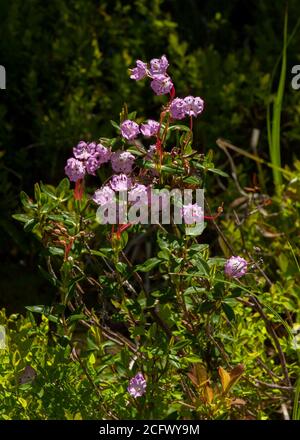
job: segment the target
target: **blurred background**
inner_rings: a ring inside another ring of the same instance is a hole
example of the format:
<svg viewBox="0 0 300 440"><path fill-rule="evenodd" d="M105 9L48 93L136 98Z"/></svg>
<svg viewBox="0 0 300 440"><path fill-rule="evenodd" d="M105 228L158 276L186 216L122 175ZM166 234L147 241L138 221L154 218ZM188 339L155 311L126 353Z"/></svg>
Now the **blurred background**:
<svg viewBox="0 0 300 440"><path fill-rule="evenodd" d="M24 305L46 303L52 295L51 289L37 269L39 244L30 234L25 234L20 224L10 217L19 210L19 195L21 188L32 196L34 183L40 181L56 185L64 175L64 165L72 147L81 139L90 140L113 134L109 119L117 120L122 106L127 101L130 111L137 110L139 116L155 118L163 101L163 97L154 97L147 81L136 82L129 80L128 69L134 65L136 59L146 60L166 54L170 62L169 72L173 79L179 96L190 94L201 96L206 102L205 112L196 122L194 130L195 140L204 150L213 149L216 166L225 159L216 146L216 139L220 137L228 139L244 150L250 150L251 131L256 128L261 131L257 154L268 160L268 148L266 124L266 107L274 95L280 70L272 74L282 51L284 14L286 2L279 0L172 0L106 0L54 0L47 2L40 0L0 0L0 64L5 67L7 79L6 89L0 91L0 307L6 307L9 312L24 311ZM287 74L282 115L282 163L288 165L292 163L299 147L300 131L300 92L291 89L292 66L300 63L300 33L298 30L289 44L287 56ZM292 32L299 16L299 0L289 0L288 33ZM244 160L241 165L244 175L251 171L251 164Z"/></svg>

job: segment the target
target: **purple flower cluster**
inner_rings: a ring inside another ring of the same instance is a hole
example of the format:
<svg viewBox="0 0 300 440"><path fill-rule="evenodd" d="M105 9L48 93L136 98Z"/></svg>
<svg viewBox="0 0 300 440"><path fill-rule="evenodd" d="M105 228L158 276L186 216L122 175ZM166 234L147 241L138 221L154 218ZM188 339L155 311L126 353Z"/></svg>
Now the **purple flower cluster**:
<svg viewBox="0 0 300 440"><path fill-rule="evenodd" d="M225 273L228 277L233 278L239 278L246 274L247 272L247 265L248 265L247 261L243 258L239 256L232 256L232 257L228 259L225 265Z"/></svg>
<svg viewBox="0 0 300 440"><path fill-rule="evenodd" d="M170 108L170 114L173 119L182 119L187 116L192 116L196 117L203 112L204 106L204 101L199 97L188 96L184 99L178 98L174 99L171 103Z"/></svg>
<svg viewBox="0 0 300 440"><path fill-rule="evenodd" d="M132 179L127 175L131 173L135 158L130 152L118 150L118 151L111 153L111 163L113 171L121 174L114 174L111 178L109 184L97 190L94 194L92 198L96 204L101 205L112 203L116 198L115 192L126 191L130 190L132 186Z"/></svg>
<svg viewBox="0 0 300 440"><path fill-rule="evenodd" d="M95 192L92 198L95 203L100 206L107 205L116 201L116 192L129 191L132 187L132 179L125 174L120 174L116 175L113 175L108 185L106 185L99 189Z"/></svg>
<svg viewBox="0 0 300 440"><path fill-rule="evenodd" d="M135 122L130 120L126 120L122 123L120 127L121 129L121 134L123 138L129 141L136 139L140 132L143 136L148 137L156 136L157 135L159 131L160 125L157 121L151 120L149 119L148 121L140 126Z"/></svg>
<svg viewBox="0 0 300 440"><path fill-rule="evenodd" d="M80 141L77 146L73 148L73 153L74 157L68 159L65 168L65 172L71 181L77 182L76 181L83 178L86 173L93 175L95 175L96 170L104 163L109 162L111 154L110 150L101 144L96 144L95 142L89 143L83 142L85 141Z"/></svg>
<svg viewBox="0 0 300 440"><path fill-rule="evenodd" d="M137 373L130 381L127 390L131 396L135 398L140 397L144 395L146 391L147 383L142 373Z"/></svg>
<svg viewBox="0 0 300 440"><path fill-rule="evenodd" d="M148 76L152 80L150 85L152 89L156 95L162 95L170 93L173 87L173 83L170 77L167 73L167 69L169 65L169 63L165 55L162 55L162 57L153 59L150 62L150 67L148 67L148 64L141 61L137 59L135 68L131 69L131 73L130 78L137 81L142 79Z"/></svg>

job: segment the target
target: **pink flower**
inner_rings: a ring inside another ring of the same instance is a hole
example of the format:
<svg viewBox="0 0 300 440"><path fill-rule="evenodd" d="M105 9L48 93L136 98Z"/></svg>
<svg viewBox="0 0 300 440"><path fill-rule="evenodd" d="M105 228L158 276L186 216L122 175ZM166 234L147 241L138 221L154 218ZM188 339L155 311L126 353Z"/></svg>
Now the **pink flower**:
<svg viewBox="0 0 300 440"><path fill-rule="evenodd" d="M128 140L132 140L136 138L138 136L139 132L139 127L137 123L133 121L129 120L125 120L121 125L121 133L124 138Z"/></svg>
<svg viewBox="0 0 300 440"><path fill-rule="evenodd" d="M111 156L111 151L100 143L98 144L97 144L94 151L93 156L97 158L98 162L101 164L105 163L109 161Z"/></svg>
<svg viewBox="0 0 300 440"><path fill-rule="evenodd" d="M114 191L126 191L130 189L132 184L131 179L132 178L128 178L125 174L118 174L120 175L116 175L112 176L110 183L111 187Z"/></svg>
<svg viewBox="0 0 300 440"><path fill-rule="evenodd" d="M85 160L87 160L94 152L96 145L94 142L90 143L87 143L83 141L80 141L77 145L77 146L73 148L73 153L76 159Z"/></svg>
<svg viewBox="0 0 300 440"><path fill-rule="evenodd" d="M248 265L247 261L243 258L238 256L232 256L232 257L228 259L225 265L225 273L228 277L233 278L239 278L246 274L247 270L247 265Z"/></svg>
<svg viewBox="0 0 300 440"><path fill-rule="evenodd" d="M111 154L110 150L101 144L100 143L96 145L97 144L93 143L88 145L91 146L90 151L92 151L92 153L87 159L85 164L86 166L86 170L88 174L95 175L95 171L101 166L101 164L108 162L110 158Z"/></svg>
<svg viewBox="0 0 300 440"><path fill-rule="evenodd" d="M83 178L86 172L84 164L81 161L74 158L69 158L65 167L65 172L68 177L70 181L74 181L75 182L78 180Z"/></svg>
<svg viewBox="0 0 300 440"><path fill-rule="evenodd" d="M130 152L124 151L120 151L121 150L112 153L111 157L111 161L112 167L115 172L120 172L128 174L132 171L133 164L135 160L135 158Z"/></svg>
<svg viewBox="0 0 300 440"><path fill-rule="evenodd" d="M158 59L152 59L150 62L150 74L153 76L163 74L163 76L166 72L169 65L169 63L165 55L162 55L162 57Z"/></svg>
<svg viewBox="0 0 300 440"><path fill-rule="evenodd" d="M184 98L185 106L185 114L189 116L193 116L196 117L203 112L204 106L204 101L199 97L187 96L189 97Z"/></svg>
<svg viewBox="0 0 300 440"><path fill-rule="evenodd" d="M115 199L115 192L107 185L102 188L97 190L96 190L92 198L95 203L99 205L104 205L112 203Z"/></svg>
<svg viewBox="0 0 300 440"><path fill-rule="evenodd" d="M143 373L139 373L130 380L127 390L131 396L135 398L140 397L144 394L145 394L147 385L146 381L142 374Z"/></svg>
<svg viewBox="0 0 300 440"><path fill-rule="evenodd" d="M86 169L87 173L91 175L95 175L96 170L100 167L101 164L95 156L90 156L86 162Z"/></svg>
<svg viewBox="0 0 300 440"><path fill-rule="evenodd" d="M184 204L181 210L182 214L182 215L186 224L192 224L202 222L204 218L204 213L201 207L195 203L196 204L191 204L185 205Z"/></svg>
<svg viewBox="0 0 300 440"><path fill-rule="evenodd" d="M136 184L130 191L128 195L129 195L129 201L133 201L136 202L141 201L146 204L148 203L148 189L145 185L141 184Z"/></svg>
<svg viewBox="0 0 300 440"><path fill-rule="evenodd" d="M186 114L185 109L186 109L186 105L184 100L180 98L175 98L172 102L170 106L170 113L172 118L175 119L182 119L184 118Z"/></svg>
<svg viewBox="0 0 300 440"><path fill-rule="evenodd" d="M136 67L132 69L130 69L131 73L130 78L136 80L140 80L146 77L147 75L147 63L142 62L141 60L137 60L136 63Z"/></svg>
<svg viewBox="0 0 300 440"><path fill-rule="evenodd" d="M160 74L154 76L152 81L151 82L151 87L155 93L157 95L161 95L168 94L171 90L173 88L173 84L171 78L166 75Z"/></svg>
<svg viewBox="0 0 300 440"><path fill-rule="evenodd" d="M160 125L159 123L153 120L148 120L147 123L142 124L140 130L142 134L146 137L149 137L157 135L158 131L159 131Z"/></svg>

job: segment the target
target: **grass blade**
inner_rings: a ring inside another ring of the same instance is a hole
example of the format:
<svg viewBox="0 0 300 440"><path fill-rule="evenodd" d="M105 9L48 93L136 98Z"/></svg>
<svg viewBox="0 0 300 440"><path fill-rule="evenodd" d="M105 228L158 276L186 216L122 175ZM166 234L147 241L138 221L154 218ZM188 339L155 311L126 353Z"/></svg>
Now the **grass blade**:
<svg viewBox="0 0 300 440"><path fill-rule="evenodd" d="M284 21L284 28L283 45L281 71L277 93L274 100L272 116L271 113L270 106L268 106L267 113L267 126L270 158L274 168L272 169L273 173L273 178L277 193L280 193L280 186L282 183L282 175L280 170L281 166L281 147L280 143L281 127L281 119L282 105L286 78L287 56L287 38L288 16L287 10L286 9ZM272 125L271 122L271 116L272 118Z"/></svg>

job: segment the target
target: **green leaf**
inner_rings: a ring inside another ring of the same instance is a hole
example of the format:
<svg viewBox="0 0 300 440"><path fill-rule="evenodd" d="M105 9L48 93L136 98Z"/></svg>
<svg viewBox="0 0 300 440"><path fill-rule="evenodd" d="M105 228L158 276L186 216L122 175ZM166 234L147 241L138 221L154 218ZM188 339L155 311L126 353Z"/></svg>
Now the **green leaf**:
<svg viewBox="0 0 300 440"><path fill-rule="evenodd" d="M168 132L177 131L177 130L180 131L184 131L189 132L190 130L190 128L188 126L180 124L174 124L176 125L172 125L168 128Z"/></svg>
<svg viewBox="0 0 300 440"><path fill-rule="evenodd" d="M49 254L55 256L57 255L62 256L64 255L64 249L52 246L51 246L49 247L48 248Z"/></svg>
<svg viewBox="0 0 300 440"><path fill-rule="evenodd" d="M233 309L229 305L224 302L222 304L222 308L226 315L229 321L231 321L235 320L235 314Z"/></svg>
<svg viewBox="0 0 300 440"><path fill-rule="evenodd" d="M199 363L204 361L197 356L193 355L188 355L190 356L184 357L184 360L190 363Z"/></svg>
<svg viewBox="0 0 300 440"><path fill-rule="evenodd" d="M56 189L56 192L57 196L61 198L65 196L70 189L70 182L68 178L63 178Z"/></svg>
<svg viewBox="0 0 300 440"><path fill-rule="evenodd" d="M200 169L214 173L219 175L223 177L229 177L229 175L225 172L216 168L212 168L211 166L206 166L197 162L193 161L192 163L194 167Z"/></svg>
<svg viewBox="0 0 300 440"><path fill-rule="evenodd" d="M58 323L59 321L58 317L55 316L50 313L51 309L49 306L41 305L35 305L31 306L25 306L26 309L34 313L42 314L46 316L49 320L53 322Z"/></svg>
<svg viewBox="0 0 300 440"><path fill-rule="evenodd" d="M182 175L183 172L184 174L184 170L183 168L178 166L176 167L169 166L165 165L161 165L161 170L165 172L167 174L173 174ZM144 167L150 169L156 169L157 167L157 165L152 162L148 161L144 161L143 164Z"/></svg>
<svg viewBox="0 0 300 440"><path fill-rule="evenodd" d="M183 291L184 295L196 294L200 294L204 293L207 289L202 287L194 286L190 286L184 292Z"/></svg>
<svg viewBox="0 0 300 440"><path fill-rule="evenodd" d="M210 301L206 301L200 305L199 309L200 313L206 313L212 310L215 306L215 302Z"/></svg>
<svg viewBox="0 0 300 440"><path fill-rule="evenodd" d="M24 226L24 231L28 232L32 231L34 227L38 224L38 221L36 219L32 219L28 221Z"/></svg>
<svg viewBox="0 0 300 440"><path fill-rule="evenodd" d="M201 185L202 183L202 179L199 178L195 176L189 176L185 178L182 180L186 183L190 184Z"/></svg>
<svg viewBox="0 0 300 440"><path fill-rule="evenodd" d="M219 169L215 168L209 168L207 169L208 171L221 176L223 177L227 177L228 179L229 175L227 173Z"/></svg>
<svg viewBox="0 0 300 440"><path fill-rule="evenodd" d="M221 266L221 267L225 265L226 261L226 259L225 258L215 257L213 258L209 258L207 262L210 267L215 265L217 266Z"/></svg>
<svg viewBox="0 0 300 440"><path fill-rule="evenodd" d="M197 256L197 258L192 260L195 264L199 271L199 273L208 276L209 274L209 267L207 263L204 259L199 256Z"/></svg>
<svg viewBox="0 0 300 440"><path fill-rule="evenodd" d="M111 120L110 121L111 125L119 132L120 132L120 127L115 121Z"/></svg>
<svg viewBox="0 0 300 440"><path fill-rule="evenodd" d="M29 208L33 206L33 202L32 202L27 194L23 191L21 191L20 196L21 203L22 203L25 208Z"/></svg>
<svg viewBox="0 0 300 440"><path fill-rule="evenodd" d="M37 182L34 186L34 195L37 202L39 203L41 199L41 191L38 183Z"/></svg>
<svg viewBox="0 0 300 440"><path fill-rule="evenodd" d="M124 274L126 273L127 265L125 263L121 262L117 262L116 267L116 269L119 273Z"/></svg>
<svg viewBox="0 0 300 440"><path fill-rule="evenodd" d="M196 244L191 245L189 249L191 251L199 252L203 252L205 250L209 249L209 245L207 244L200 244L196 243Z"/></svg>
<svg viewBox="0 0 300 440"><path fill-rule="evenodd" d="M137 156L144 156L146 154L146 150L141 146L131 146L126 150L129 152Z"/></svg>
<svg viewBox="0 0 300 440"><path fill-rule="evenodd" d="M79 320L85 320L86 318L87 317L83 314L74 314L69 317L67 321L70 323L75 322Z"/></svg>
<svg viewBox="0 0 300 440"><path fill-rule="evenodd" d="M171 253L169 249L164 249L160 251L159 250L158 254L157 254L160 259L163 259L168 261L170 259L171 255Z"/></svg>
<svg viewBox="0 0 300 440"><path fill-rule="evenodd" d="M44 185L43 183L40 183L40 187L42 192L52 199L55 200L57 200L57 196L56 195L55 190L52 186L48 185Z"/></svg>
<svg viewBox="0 0 300 440"><path fill-rule="evenodd" d="M41 267L42 266L38 265L38 268L42 274L53 286L57 287L59 284L59 282L57 278L53 275L52 275Z"/></svg>
<svg viewBox="0 0 300 440"><path fill-rule="evenodd" d="M190 236L194 236L194 237L198 236L202 234L207 225L205 222L201 222L203 223L199 223L191 224L192 225L185 224L185 234Z"/></svg>
<svg viewBox="0 0 300 440"><path fill-rule="evenodd" d="M161 260L157 258L150 258L144 263L135 267L135 271L148 272L161 263Z"/></svg>
<svg viewBox="0 0 300 440"><path fill-rule="evenodd" d="M27 215L25 214L13 214L12 216L15 220L25 223L29 222L29 221L33 219Z"/></svg>

